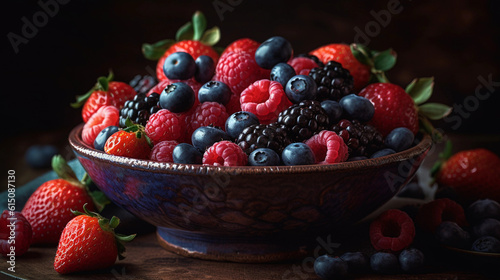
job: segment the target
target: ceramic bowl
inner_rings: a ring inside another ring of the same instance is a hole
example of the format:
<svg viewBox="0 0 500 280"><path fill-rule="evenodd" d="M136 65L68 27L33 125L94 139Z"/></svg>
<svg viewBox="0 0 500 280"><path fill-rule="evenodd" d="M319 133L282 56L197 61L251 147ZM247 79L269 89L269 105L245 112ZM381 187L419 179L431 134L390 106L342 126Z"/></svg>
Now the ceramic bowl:
<svg viewBox="0 0 500 280"><path fill-rule="evenodd" d="M405 151L380 158L328 165L249 167L221 167L165 163L114 156L94 149L81 140L82 124L70 132L69 142L77 157L91 178L110 200L140 218L156 226L159 243L167 249L182 255L206 259L242 262L271 262L300 257L307 253L307 249L317 245L317 237L323 234L333 234L354 224L390 200L413 176L425 157L432 144L430 137L426 134L417 145Z"/></svg>

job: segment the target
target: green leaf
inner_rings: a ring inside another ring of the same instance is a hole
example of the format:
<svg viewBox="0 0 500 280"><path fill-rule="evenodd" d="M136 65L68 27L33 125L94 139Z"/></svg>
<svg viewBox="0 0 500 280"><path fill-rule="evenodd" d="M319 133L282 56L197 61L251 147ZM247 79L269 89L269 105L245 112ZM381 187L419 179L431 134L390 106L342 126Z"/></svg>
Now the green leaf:
<svg viewBox="0 0 500 280"><path fill-rule="evenodd" d="M199 11L196 11L193 16L192 19L193 27L194 31L193 38L195 40L200 40L202 36L204 31L206 30L207 22L205 17L203 13Z"/></svg>
<svg viewBox="0 0 500 280"><path fill-rule="evenodd" d="M125 242L129 242L133 240L136 236L136 234L129 235L125 235L116 233L115 235L118 240Z"/></svg>
<svg viewBox="0 0 500 280"><path fill-rule="evenodd" d="M444 162L451 157L452 153L452 149L453 147L452 143L449 139L445 144L445 146L442 152L438 154L439 158L436 162L435 162L431 169L430 173L433 178L439 173Z"/></svg>
<svg viewBox="0 0 500 280"><path fill-rule="evenodd" d="M189 22L180 27L176 34L176 41L191 40L194 38L194 30L193 23L191 22Z"/></svg>
<svg viewBox="0 0 500 280"><path fill-rule="evenodd" d="M396 59L397 55L396 54L392 49L388 49L378 54L374 57L374 65L373 65L376 70L383 71L387 71L394 67L396 63Z"/></svg>
<svg viewBox="0 0 500 280"><path fill-rule="evenodd" d="M427 77L425 78L419 78L415 79L407 86L405 90L412 98L417 105L421 104L427 101L431 96L433 92L434 82L434 77Z"/></svg>
<svg viewBox="0 0 500 280"><path fill-rule="evenodd" d="M370 51L368 48L361 44L354 44L354 43L349 46L354 57L360 62L365 65L372 66L373 63L370 55Z"/></svg>
<svg viewBox="0 0 500 280"><path fill-rule="evenodd" d="M53 169L58 176L59 178L72 182L77 182L78 184L78 180L76 175L72 169L67 163L65 159L60 155L56 155L54 156L53 156L51 164Z"/></svg>
<svg viewBox="0 0 500 280"><path fill-rule="evenodd" d="M99 212L102 212L106 205L110 204L111 202L105 195L103 192L95 190L97 191L91 191L90 195L92 199L94 204Z"/></svg>
<svg viewBox="0 0 500 280"><path fill-rule="evenodd" d="M70 106L76 109L82 107L86 101L91 95L94 91L95 89L94 87L91 89L86 93L85 94L76 96L76 102L70 104Z"/></svg>
<svg viewBox="0 0 500 280"><path fill-rule="evenodd" d="M427 103L419 106L419 113L427 117L432 120L438 120L450 114L452 110L452 107L443 104L437 103Z"/></svg>
<svg viewBox="0 0 500 280"><path fill-rule="evenodd" d="M109 222L109 226L113 229L117 227L119 225L120 221L120 219L118 217L114 216L113 216Z"/></svg>
<svg viewBox="0 0 500 280"><path fill-rule="evenodd" d="M221 38L220 29L216 26L212 28L207 30L203 35L200 41L206 45L211 46L215 45Z"/></svg>
<svg viewBox="0 0 500 280"><path fill-rule="evenodd" d="M108 91L109 87L109 83L107 77L99 77L98 80L96 89L99 90Z"/></svg>
<svg viewBox="0 0 500 280"><path fill-rule="evenodd" d="M170 39L166 39L157 42L153 44L148 44L146 43L142 45L142 51L145 58L149 60L153 60L155 61L161 58L168 48L174 44L176 40Z"/></svg>

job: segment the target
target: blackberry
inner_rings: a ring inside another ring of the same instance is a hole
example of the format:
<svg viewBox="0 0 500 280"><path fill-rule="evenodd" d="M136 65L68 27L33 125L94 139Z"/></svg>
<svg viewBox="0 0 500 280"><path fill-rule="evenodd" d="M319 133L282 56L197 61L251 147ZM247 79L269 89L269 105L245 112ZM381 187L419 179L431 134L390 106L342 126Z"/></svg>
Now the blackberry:
<svg viewBox="0 0 500 280"><path fill-rule="evenodd" d="M236 142L243 150L246 154L250 154L255 150L259 148L268 148L273 150L279 154L282 152L285 147L291 143L287 137L286 130L283 126L276 123L272 123L267 125L257 124L252 125L244 129L237 138Z"/></svg>
<svg viewBox="0 0 500 280"><path fill-rule="evenodd" d="M133 122L145 126L151 114L155 113L161 109L159 105L159 99L160 95L157 93L153 93L148 96L144 93L138 93L133 100L126 101L123 107L120 111L119 126L123 128L127 126L125 124L127 117Z"/></svg>
<svg viewBox="0 0 500 280"><path fill-rule="evenodd" d="M310 100L305 100L297 104L293 105L283 111L279 114L277 122L285 127L287 131L288 137L292 142L301 142L310 138L315 134L327 129L329 124L328 115L321 106L321 102Z"/></svg>
<svg viewBox="0 0 500 280"><path fill-rule="evenodd" d="M348 147L349 157L365 156L370 157L374 153L384 147L382 134L374 127L368 124L363 124L357 120L350 121L345 119L342 119L336 124L332 126L331 130L335 132L340 136L341 136Z"/></svg>
<svg viewBox="0 0 500 280"><path fill-rule="evenodd" d="M299 54L295 57L303 57L308 58L312 60L317 64L318 64L319 67L323 67L324 65L324 63L320 61L318 57L317 56L305 53L301 53L303 54Z"/></svg>
<svg viewBox="0 0 500 280"><path fill-rule="evenodd" d="M147 94L151 88L155 86L157 83L157 81L155 77L147 75L143 76L139 75L136 75L129 83L130 86L133 87L136 92L139 93Z"/></svg>
<svg viewBox="0 0 500 280"><path fill-rule="evenodd" d="M347 95L351 93L354 85L353 78L350 73L347 69L343 68L341 64L335 61L330 61L324 66L311 69L309 76L313 78L317 85L317 95L316 100L320 101L327 100L339 101L342 97Z"/></svg>

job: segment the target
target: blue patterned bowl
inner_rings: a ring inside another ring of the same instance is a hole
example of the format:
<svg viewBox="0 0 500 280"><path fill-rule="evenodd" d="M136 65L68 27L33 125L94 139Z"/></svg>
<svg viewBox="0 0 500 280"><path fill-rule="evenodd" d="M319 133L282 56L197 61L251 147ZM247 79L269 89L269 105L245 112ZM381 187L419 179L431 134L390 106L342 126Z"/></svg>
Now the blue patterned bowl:
<svg viewBox="0 0 500 280"><path fill-rule="evenodd" d="M221 167L164 163L114 156L94 149L83 142L81 135L83 125L79 125L70 132L69 142L81 164L98 187L115 203L140 218L156 226L159 243L167 249L182 255L206 259L243 262L264 262L279 261L303 256L321 234L334 233L341 228L347 228L390 200L413 176L432 145L430 137L426 135L417 145L405 151L381 158L327 165L249 167Z"/></svg>

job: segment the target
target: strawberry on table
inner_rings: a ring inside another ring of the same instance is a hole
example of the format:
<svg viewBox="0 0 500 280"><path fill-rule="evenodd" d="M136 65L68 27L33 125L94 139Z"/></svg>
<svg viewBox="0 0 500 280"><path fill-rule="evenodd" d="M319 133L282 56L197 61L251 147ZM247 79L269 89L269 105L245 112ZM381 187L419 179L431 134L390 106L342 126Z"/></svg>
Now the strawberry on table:
<svg viewBox="0 0 500 280"><path fill-rule="evenodd" d="M122 259L125 248L122 243L130 241L137 235L124 236L113 231L119 225L120 219L114 216L109 220L94 212L90 212L84 204L83 208L84 212L72 211L74 215L79 215L71 220L66 226L63 231L58 246L54 263L54 269L61 274L66 274L79 271L86 271L106 268L114 264L117 258Z"/></svg>

